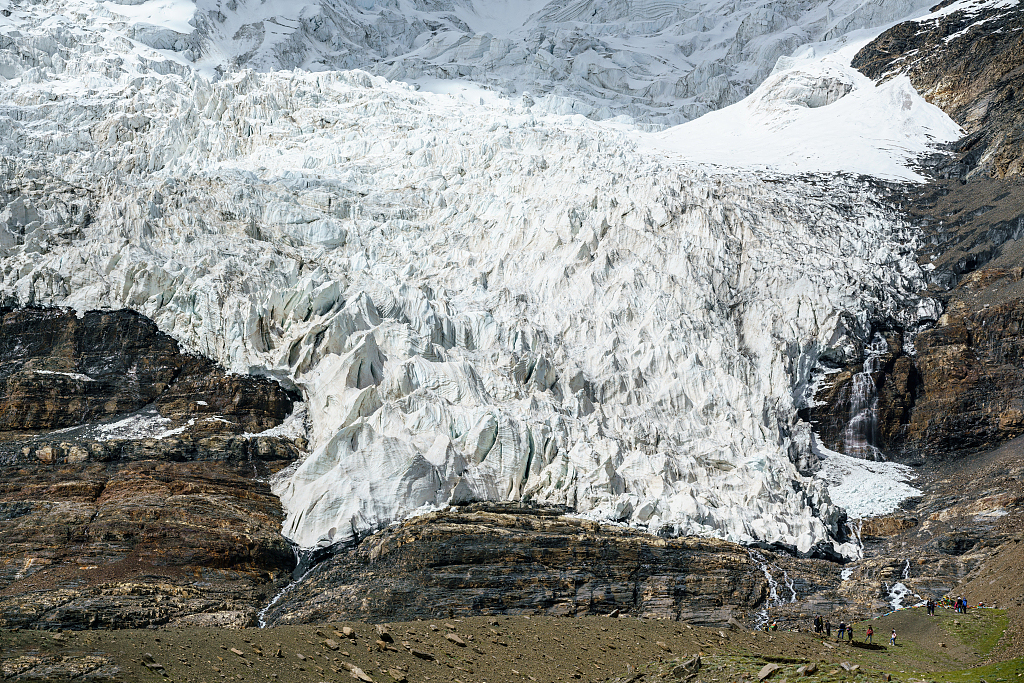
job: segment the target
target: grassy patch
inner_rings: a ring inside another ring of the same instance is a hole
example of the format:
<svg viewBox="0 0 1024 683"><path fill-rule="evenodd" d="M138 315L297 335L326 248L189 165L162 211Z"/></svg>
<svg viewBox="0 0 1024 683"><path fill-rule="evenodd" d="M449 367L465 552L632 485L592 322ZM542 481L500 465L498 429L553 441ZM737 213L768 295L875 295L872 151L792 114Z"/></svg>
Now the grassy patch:
<svg viewBox="0 0 1024 683"><path fill-rule="evenodd" d="M972 648L981 656L989 654L1005 633L1010 623L1010 619L1005 609L978 609L967 614L961 614L957 621L961 624L957 628L951 620L947 627L959 641Z"/></svg>
<svg viewBox="0 0 1024 683"><path fill-rule="evenodd" d="M818 668L811 680L820 683L831 683L868 681L877 680L880 676L878 671L862 664L856 672L845 671L839 663L810 660L799 661L794 658L789 658L751 653L732 655L708 655L704 657L700 680L712 683L721 683L740 680L756 680L758 672L770 661L779 664L780 668L773 676L771 680L798 680L802 677L796 672L800 666L813 662ZM668 676L673 668L686 659L680 658L671 661L645 667L642 671L648 675L661 676Z"/></svg>
<svg viewBox="0 0 1024 683"><path fill-rule="evenodd" d="M1017 681L1024 679L1024 659L1018 658L1012 660L975 668L931 674L929 679L941 683L976 683L983 681L990 683Z"/></svg>
<svg viewBox="0 0 1024 683"><path fill-rule="evenodd" d="M1003 636L1008 625L1009 620L1005 610L985 609L970 611L967 615L956 614L944 620L943 627L965 645L971 648L980 656L986 656L993 650Z"/></svg>

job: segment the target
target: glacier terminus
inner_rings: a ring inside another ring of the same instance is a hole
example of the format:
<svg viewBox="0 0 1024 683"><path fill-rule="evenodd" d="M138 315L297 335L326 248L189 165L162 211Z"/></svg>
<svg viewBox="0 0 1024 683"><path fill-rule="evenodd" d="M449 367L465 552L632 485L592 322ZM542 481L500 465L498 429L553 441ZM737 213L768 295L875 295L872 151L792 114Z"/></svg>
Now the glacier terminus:
<svg viewBox="0 0 1024 683"><path fill-rule="evenodd" d="M916 159L959 137L959 128L901 78L877 85L848 66L856 48L901 19L926 15L929 3L838 0L834 2L679 0L673 2L325 0L303 4L271 0L49 0L37 3L0 0L0 300L5 305L137 310L190 351L212 357L231 372L270 376L301 395L302 407L291 424L309 440L309 454L273 482L287 514L283 533L301 547L354 541L417 513L475 500L561 504L584 516L638 526L653 533L789 544L801 552L857 553L822 476L810 426L800 419L823 354L842 360L873 335L872 320L888 317L909 331L940 316L939 303L919 296L926 278L914 255L918 236L880 196L882 184L919 181Z"/></svg>

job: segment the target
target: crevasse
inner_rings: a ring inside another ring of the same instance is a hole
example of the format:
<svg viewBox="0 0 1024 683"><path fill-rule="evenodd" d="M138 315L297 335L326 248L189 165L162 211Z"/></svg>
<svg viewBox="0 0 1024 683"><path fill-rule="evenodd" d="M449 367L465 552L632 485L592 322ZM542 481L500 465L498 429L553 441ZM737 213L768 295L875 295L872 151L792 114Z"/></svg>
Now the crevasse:
<svg viewBox="0 0 1024 683"><path fill-rule="evenodd" d="M913 236L863 184L850 179L713 173L640 150L628 135L585 119L535 113L520 100L468 105L464 99L426 93L361 72L241 72L210 81L174 60L128 47L116 58L80 33L50 30L50 44L21 27L37 61L0 84L4 195L0 288L4 303L136 308L194 351L214 357L232 371L267 374L302 392L308 414L309 457L274 484L287 513L284 532L300 545L353 540L418 511L470 500L525 500L567 505L582 514L644 526L653 532L786 542L803 550L836 537L840 513L819 482L806 477L814 467L808 427L797 420L795 403L822 348L843 348L867 334L869 316L890 315L909 324L936 311L907 305L924 281L913 257Z"/></svg>

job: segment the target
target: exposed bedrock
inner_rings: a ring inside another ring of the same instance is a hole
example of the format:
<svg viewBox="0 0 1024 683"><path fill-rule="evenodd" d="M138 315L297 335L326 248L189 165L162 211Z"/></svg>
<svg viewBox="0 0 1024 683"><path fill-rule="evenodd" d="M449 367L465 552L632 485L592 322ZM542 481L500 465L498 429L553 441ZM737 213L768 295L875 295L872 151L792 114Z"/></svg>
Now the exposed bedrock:
<svg viewBox="0 0 1024 683"><path fill-rule="evenodd" d="M171 622L240 625L254 622L256 610L289 575L295 560L289 542L279 533L283 515L279 501L270 491L266 478L300 456L301 439L243 434L280 424L292 409L293 398L269 379L227 375L209 360L180 354L176 343L141 315L127 311L93 311L81 317L61 309L6 309L0 316L0 406L0 547L0 626L141 627Z"/></svg>
<svg viewBox="0 0 1024 683"><path fill-rule="evenodd" d="M1024 69L1024 2L964 4L954 12L951 1L938 4L949 8L917 21L904 22L885 32L859 52L851 64L875 80L906 73L916 88L927 99L938 106L965 129L967 135L957 146L965 176L990 176L1002 178L1018 175L1024 170L1024 113L1020 105L1020 93Z"/></svg>
<svg viewBox="0 0 1024 683"><path fill-rule="evenodd" d="M831 449L850 454L856 454L862 442L887 454L900 449L905 438L904 427L911 413L920 380L913 362L903 352L902 334L897 331L876 332L875 341L878 352L826 376L815 395L815 405L803 414L811 421L823 443ZM870 411L875 419L873 423L851 433L851 422L858 409L858 401L872 405L860 405L860 409ZM866 453L858 453L865 457L872 457Z"/></svg>
<svg viewBox="0 0 1024 683"><path fill-rule="evenodd" d="M630 529L567 516L557 508L521 508L516 505L479 503L419 517L366 539L355 549L341 552L319 564L268 611L268 622L280 624L350 619L397 620L468 614L540 614L572 616L612 611L710 624L726 624L730 618L745 618L768 598L765 576L746 548L729 542L694 537L665 539ZM818 559L803 562L834 566Z"/></svg>
<svg viewBox="0 0 1024 683"><path fill-rule="evenodd" d="M257 432L279 424L290 412L295 399L270 379L226 374L208 359L182 354L175 340L159 331L152 321L133 311L89 311L79 318L74 311L55 309L0 309L0 431L60 429L135 411L151 404L176 427L191 419L208 423L207 417L217 415L217 432Z"/></svg>

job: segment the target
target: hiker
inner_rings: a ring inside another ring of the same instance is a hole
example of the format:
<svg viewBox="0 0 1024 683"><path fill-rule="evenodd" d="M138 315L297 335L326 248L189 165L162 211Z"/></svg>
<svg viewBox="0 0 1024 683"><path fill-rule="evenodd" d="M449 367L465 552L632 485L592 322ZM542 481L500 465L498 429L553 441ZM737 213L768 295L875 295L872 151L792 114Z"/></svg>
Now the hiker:
<svg viewBox="0 0 1024 683"><path fill-rule="evenodd" d="M868 625L866 632L866 640L865 642L869 644L873 644L873 630L872 626Z"/></svg>
<svg viewBox="0 0 1024 683"><path fill-rule="evenodd" d="M889 642L891 646L895 646L896 642L896 637L897 637L895 628L894 630L893 628L892 630Z"/></svg>
<svg viewBox="0 0 1024 683"><path fill-rule="evenodd" d="M837 634L837 642L841 642L843 639L845 634L846 626L845 622L841 621L839 624Z"/></svg>
<svg viewBox="0 0 1024 683"><path fill-rule="evenodd" d="M820 615L815 617L813 624L814 628L814 632L817 634L821 634L823 630L823 621Z"/></svg>
<svg viewBox="0 0 1024 683"><path fill-rule="evenodd" d="M830 638L831 636L831 623L829 619L826 619L824 623L825 632L826 634L826 638Z"/></svg>
<svg viewBox="0 0 1024 683"><path fill-rule="evenodd" d="M927 614L930 616L934 616L935 610L935 604L934 600L930 599L926 602Z"/></svg>
<svg viewBox="0 0 1024 683"><path fill-rule="evenodd" d="M852 643L853 639L853 628L852 624L848 626L847 627L847 639L849 643Z"/></svg>

